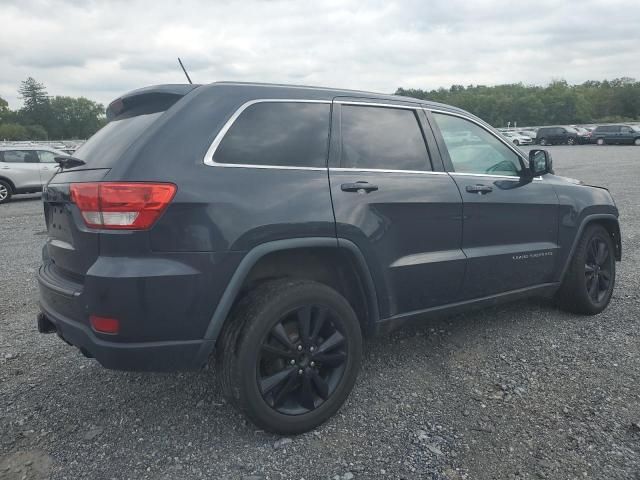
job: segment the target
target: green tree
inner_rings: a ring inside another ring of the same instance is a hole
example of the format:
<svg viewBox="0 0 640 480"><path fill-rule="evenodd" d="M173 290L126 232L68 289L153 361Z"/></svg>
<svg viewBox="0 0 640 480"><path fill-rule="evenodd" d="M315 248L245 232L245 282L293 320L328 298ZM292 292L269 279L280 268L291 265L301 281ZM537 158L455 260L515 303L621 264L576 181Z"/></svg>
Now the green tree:
<svg viewBox="0 0 640 480"><path fill-rule="evenodd" d="M12 123L4 123L0 125L0 140L7 140L11 141L16 140L24 140L28 139L28 134L27 129L23 126L18 124Z"/></svg>
<svg viewBox="0 0 640 480"><path fill-rule="evenodd" d="M34 78L28 77L25 81L21 82L18 92L23 102L23 107L20 112L22 119L21 123L28 124L36 124L48 127L50 123L50 117L49 98L45 86L41 83L37 82Z"/></svg>
<svg viewBox="0 0 640 480"><path fill-rule="evenodd" d="M76 98L64 96L56 96L50 100L50 109L51 121L49 131L49 138L88 138L100 128L104 125L104 106L83 97Z"/></svg>

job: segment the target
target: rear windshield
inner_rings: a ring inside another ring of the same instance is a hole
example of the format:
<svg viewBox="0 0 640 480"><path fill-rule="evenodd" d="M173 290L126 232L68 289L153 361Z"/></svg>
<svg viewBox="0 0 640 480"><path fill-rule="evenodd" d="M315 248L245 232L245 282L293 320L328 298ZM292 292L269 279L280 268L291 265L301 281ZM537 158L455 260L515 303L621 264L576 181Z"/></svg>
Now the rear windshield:
<svg viewBox="0 0 640 480"><path fill-rule="evenodd" d="M119 120L118 117L110 122L95 134L77 150L73 154L74 157L84 160L87 165L83 168L98 168L111 167L144 131L165 112L157 112L132 116L125 116Z"/></svg>

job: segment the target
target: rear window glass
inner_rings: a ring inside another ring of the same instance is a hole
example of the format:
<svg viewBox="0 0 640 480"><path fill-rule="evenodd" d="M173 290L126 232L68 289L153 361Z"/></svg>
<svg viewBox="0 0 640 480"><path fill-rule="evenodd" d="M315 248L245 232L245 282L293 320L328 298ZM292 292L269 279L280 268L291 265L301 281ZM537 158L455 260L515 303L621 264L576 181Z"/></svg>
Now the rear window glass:
<svg viewBox="0 0 640 480"><path fill-rule="evenodd" d="M239 164L269 166L314 167L325 167L327 158L330 118L330 105L323 103L289 102L260 102L246 108L235 121L221 141L213 157L215 162L226 164Z"/></svg>
<svg viewBox="0 0 640 480"><path fill-rule="evenodd" d="M139 115L110 121L110 122L95 134L77 150L73 154L74 157L84 160L89 168L94 167L111 167L121 156L146 129L161 116L163 112L155 112L155 113Z"/></svg>

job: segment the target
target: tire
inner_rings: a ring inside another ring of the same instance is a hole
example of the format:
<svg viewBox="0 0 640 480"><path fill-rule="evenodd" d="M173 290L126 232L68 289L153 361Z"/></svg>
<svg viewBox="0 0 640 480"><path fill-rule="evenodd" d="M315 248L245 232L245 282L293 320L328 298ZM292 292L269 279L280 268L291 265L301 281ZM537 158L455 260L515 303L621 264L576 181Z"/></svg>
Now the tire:
<svg viewBox="0 0 640 480"><path fill-rule="evenodd" d="M570 145L571 146L575 144L576 143L574 138L570 137L567 140L567 145Z"/></svg>
<svg viewBox="0 0 640 480"><path fill-rule="evenodd" d="M512 142L517 146L519 146L519 144L520 144L518 140L517 139Z"/></svg>
<svg viewBox="0 0 640 480"><path fill-rule="evenodd" d="M539 144L543 146L547 145L547 141L546 138L542 137L544 138L540 138L539 143Z"/></svg>
<svg viewBox="0 0 640 480"><path fill-rule="evenodd" d="M599 138L596 140L596 144L600 146L605 145L605 143L604 138Z"/></svg>
<svg viewBox="0 0 640 480"><path fill-rule="evenodd" d="M4 203L9 202L13 194L11 185L7 182L3 180L0 180L0 204Z"/></svg>
<svg viewBox="0 0 640 480"><path fill-rule="evenodd" d="M562 308L573 313L592 315L602 312L609 304L615 284L615 251L612 239L607 231L602 225L592 224L587 227L579 240L561 287L556 295L556 299ZM600 245L607 250L602 253L598 250ZM594 260L599 264L595 267ZM593 290L597 290L595 296ZM594 244L599 246L594 248Z"/></svg>
<svg viewBox="0 0 640 480"><path fill-rule="evenodd" d="M279 434L299 434L315 428L334 415L344 402L352 389L358 373L362 351L362 338L358 318L347 300L328 286L308 280L283 279L266 282L248 293L235 309L223 330L218 350L219 379L224 396L258 427ZM306 335L302 326L306 324Z"/></svg>

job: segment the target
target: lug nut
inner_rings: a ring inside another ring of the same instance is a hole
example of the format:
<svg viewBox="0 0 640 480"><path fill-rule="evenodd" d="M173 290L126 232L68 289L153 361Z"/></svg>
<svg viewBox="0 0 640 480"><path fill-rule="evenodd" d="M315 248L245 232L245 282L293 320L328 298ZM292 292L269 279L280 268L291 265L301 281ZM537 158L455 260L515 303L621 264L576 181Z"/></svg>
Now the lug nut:
<svg viewBox="0 0 640 480"><path fill-rule="evenodd" d="M298 345L297 349L298 351L302 351L303 349L302 345Z"/></svg>
<svg viewBox="0 0 640 480"><path fill-rule="evenodd" d="M304 373L303 369L299 369L298 371L298 375L302 375Z"/></svg>
<svg viewBox="0 0 640 480"><path fill-rule="evenodd" d="M295 359L291 359L290 362L291 365L295 365L296 362Z"/></svg>
<svg viewBox="0 0 640 480"><path fill-rule="evenodd" d="M310 350L312 353L315 349L315 347L313 346L312 347L311 345Z"/></svg>
<svg viewBox="0 0 640 480"><path fill-rule="evenodd" d="M311 361L310 364L311 367L314 367L315 366L315 362L313 361Z"/></svg>

